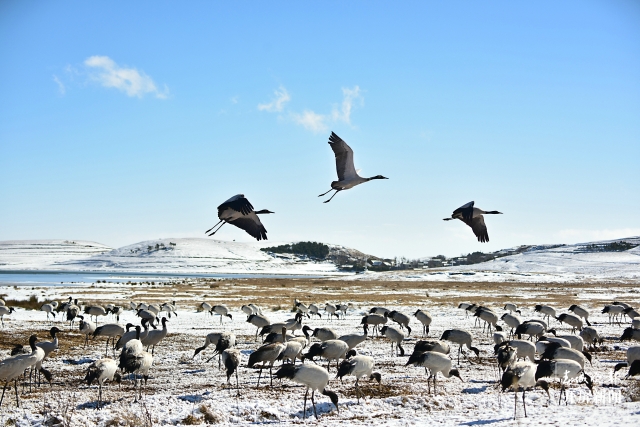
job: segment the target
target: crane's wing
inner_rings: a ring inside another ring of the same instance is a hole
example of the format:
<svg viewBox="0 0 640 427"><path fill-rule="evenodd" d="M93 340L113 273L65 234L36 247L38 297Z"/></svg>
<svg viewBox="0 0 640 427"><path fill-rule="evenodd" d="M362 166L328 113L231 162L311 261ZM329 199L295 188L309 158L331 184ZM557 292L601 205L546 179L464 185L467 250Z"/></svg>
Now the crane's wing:
<svg viewBox="0 0 640 427"><path fill-rule="evenodd" d="M353 150L338 136L333 131L328 142L334 152L336 159L336 167L339 181L349 180L358 177L357 173L354 166L353 155Z"/></svg>
<svg viewBox="0 0 640 427"><path fill-rule="evenodd" d="M243 194L239 194L234 196L218 206L218 217L221 218L222 212L227 209L231 209L246 215L253 211L253 207L249 201L245 198Z"/></svg>
<svg viewBox="0 0 640 427"><path fill-rule="evenodd" d="M231 224L246 231L250 235L258 240L267 240L266 230L259 218L252 210L249 214L234 220L230 221L230 225Z"/></svg>
<svg viewBox="0 0 640 427"><path fill-rule="evenodd" d="M462 215L462 218L466 220L471 220L472 216L473 218L473 213L474 201L472 201L460 207L453 212L452 217L455 217L457 213L458 214Z"/></svg>
<svg viewBox="0 0 640 427"><path fill-rule="evenodd" d="M486 226L482 215L470 219L466 219L462 218L460 219L469 226L470 226L474 233L477 237L479 242L489 242L489 238Z"/></svg>

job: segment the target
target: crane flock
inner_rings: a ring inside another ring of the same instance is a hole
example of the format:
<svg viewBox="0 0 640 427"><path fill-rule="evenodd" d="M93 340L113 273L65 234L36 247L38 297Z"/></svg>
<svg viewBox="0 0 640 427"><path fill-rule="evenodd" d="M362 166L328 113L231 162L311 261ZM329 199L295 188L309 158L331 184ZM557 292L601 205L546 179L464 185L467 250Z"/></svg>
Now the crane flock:
<svg viewBox="0 0 640 427"><path fill-rule="evenodd" d="M458 308L476 315L480 312L493 312L496 318L512 317L505 325L516 330L511 334L498 331L493 336L495 347L491 350L481 350L475 340L482 340L481 324L476 324L477 331L461 327L444 329L447 325L440 324L439 307L411 309L413 316L402 313L402 307L373 307L369 309L357 309L350 304L353 315L339 319L344 325L363 330L364 334L347 334L339 336L334 329L326 326L311 327L306 323L304 307L311 306L296 300L292 308L299 311L292 319L263 325L266 336L262 345L252 344L253 340L239 342L233 332L226 330L207 333L202 346L193 345L193 363L206 363L218 356L218 369L224 369L228 386L233 375L238 395L252 388L260 388L263 370L269 368L268 388L275 389L274 379L289 380L305 387L302 419L307 416L307 399L310 398L313 413L317 418L316 393L328 397L338 415L341 398L332 383L332 374L341 381L348 376L355 377L355 395L358 403L368 395L375 397L377 388L361 389L360 379L377 382L379 388L395 381L383 365L376 370L376 361L382 353L371 353L371 344L390 340L392 346L391 361L401 359L396 369L405 367L406 375L415 377L414 382L422 382L422 376L408 367L425 368L427 394L434 394L447 385L438 385L438 376L448 379L455 376L463 383L477 376L477 366L484 360L493 360L500 373L498 380L493 380L500 389L514 391L514 418L517 417L518 391L522 391L525 418L527 413L525 396L538 386L551 398L550 382L559 381L558 404L567 404L567 389L584 386L592 395L597 386L592 377L593 364L598 363L591 355L605 341L597 335L597 326L585 327L572 332L573 325L567 323L565 336L558 334L559 326L552 328L539 317L526 317L527 307L505 307L501 317L499 309L477 304L461 303ZM92 342L101 335L108 339L104 357L94 360L85 369L84 381L89 387L96 381L98 389L96 409L108 406L111 402L103 400L103 387L110 382L133 383L133 401L144 398L148 380L154 378L154 366L166 357L166 346L172 346L165 315L159 321L163 329L148 330L152 320L142 317L138 325L128 324L127 329L113 322L97 327L79 315L80 324L76 327L80 336L94 338L85 344L101 352ZM50 383L52 375L65 375L62 371L45 369L65 338L71 331L61 324L50 328L51 341L39 341L33 333L29 338L29 347L14 347L15 355L0 361L0 381L5 381L0 406L7 388L13 381L16 395L16 405L19 405L18 381L25 371L32 369L43 373ZM640 345L629 346L625 361L612 365L611 375L628 367L627 380L640 374ZM220 325L221 328L238 327L237 321L248 326L261 310L253 303L250 310L238 310L250 315L239 321L230 316L234 308L225 306L230 322ZM368 335L371 315L385 320L377 339ZM239 373L259 370L255 386L240 380ZM622 332L619 341L631 340L640 341L632 327L620 328ZM207 360L194 358L210 346L216 347ZM413 321L423 325L420 337L411 336ZM529 316L544 314L537 304L528 308ZM132 319L138 317L140 304L135 304L127 316ZM144 304L151 313L161 314L160 305ZM339 303L325 304L327 317ZM413 344L412 354L405 356L404 346ZM435 326L443 331L432 337L428 335ZM82 307L75 299L66 309ZM562 313L551 320L561 325ZM457 359L452 352L450 344L457 346ZM469 359L465 350L471 350L475 357ZM528 325L536 329L527 332L522 327ZM240 350L241 343L254 351ZM317 358L325 359L326 366L321 365ZM466 321L461 311L459 323ZM179 307L173 301L174 315ZM589 309L582 307L588 317ZM395 325L386 323L389 318ZM521 317L513 316L518 311Z"/></svg>
<svg viewBox="0 0 640 427"><path fill-rule="evenodd" d="M267 239L267 232L258 215L275 213L266 209L255 211L253 206L243 194L237 194L218 206L218 222L204 233L210 236L214 235L224 224L229 223L243 230L258 241ZM330 192L335 191L333 195L323 203L328 203L341 191L347 190L359 185L373 180L388 179L387 177L380 175L369 177L361 177L355 167L354 160L354 153L350 146L336 134L332 131L328 142L334 153L335 157L338 180L331 182L331 189L317 197L323 197ZM474 206L474 200L455 210L450 218L444 218L445 222L457 218L469 226L481 243L489 242L489 237L483 215L490 214L502 214L502 212L494 211L485 211Z"/></svg>

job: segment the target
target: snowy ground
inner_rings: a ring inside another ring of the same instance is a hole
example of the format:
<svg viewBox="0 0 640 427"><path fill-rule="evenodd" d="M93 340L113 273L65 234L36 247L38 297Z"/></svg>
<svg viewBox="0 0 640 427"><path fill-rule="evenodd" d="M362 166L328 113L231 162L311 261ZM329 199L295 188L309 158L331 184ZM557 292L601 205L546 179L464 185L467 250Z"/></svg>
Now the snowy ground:
<svg viewBox="0 0 640 427"><path fill-rule="evenodd" d="M520 398L517 419L518 425L636 425L640 417L638 381L612 377L614 363L624 359L624 351L630 344L617 341L623 327L608 324L608 318L600 313L602 302L614 298L622 298L637 307L640 301L634 284L606 288L590 285L534 286L476 285L432 283L347 282L287 280L219 282L208 280L155 286L106 284L54 288L0 287L0 294L9 299L26 299L35 294L41 301L54 299L61 300L71 295L86 303L101 302L128 305L128 301L153 302L176 300L179 308L178 316L170 319L168 337L156 350L152 375L142 401L134 404L130 380L107 386L103 395L108 402L103 409L96 410L97 388L80 384L90 363L104 355L104 340L97 340L84 349L83 338L66 324L55 322L64 332L60 334L60 349L43 365L54 374L54 383L21 395L22 409L15 408L15 395L7 393L0 412L0 425L175 425L195 423L230 424L302 424L303 388L289 381L275 381L272 389L265 380L256 390L257 371L246 368L248 355L259 346L254 340L255 328L246 322L239 306L249 301L256 301L273 322L293 317L289 309L294 297L309 303L353 301L355 305L344 320L305 320L311 327L330 326L340 333L360 333L360 318L372 305L383 305L411 315L417 308L427 309L435 316L429 338L439 338L445 329L456 327L470 330L480 351L480 359L461 360L459 366L463 380L438 378L438 393L428 394L424 369L404 366L421 331L419 323L412 317L413 334L404 342L407 357L392 356L389 340L382 338L370 338L359 348L360 352L375 357L377 370L382 374L382 387L362 382L367 397L358 404L353 389L354 377L346 377L344 383L332 378L328 388L337 392L340 400L338 413L325 395L316 398L320 419L308 418L304 424L323 425L423 425L428 422L449 425L513 425L513 393L500 394L495 385L496 377L491 338L473 325L473 320L455 306L461 300L482 302L500 312L506 298L518 302L524 318L539 317L531 310L537 301L549 302L563 312L574 301L591 308L591 321L605 338L605 344L594 356L593 366L585 368L597 384L592 396L584 386L572 385L568 392L568 405L558 405L558 389L553 389L551 403L540 389L527 393L528 418L524 419ZM210 348L192 360L194 349L202 344L207 333L223 330L235 333L244 358L240 371L240 397L226 387L226 378L215 362L205 363L214 351ZM32 332L44 340L50 324L44 312L19 309L5 319L5 327L0 330L0 358L5 358L14 343L25 343ZM195 306L203 300L213 303L225 302L232 310L233 320L225 318L221 326L218 317L196 312ZM121 318L120 324L136 321L134 313L128 310ZM560 333L568 332L568 327L554 323Z"/></svg>

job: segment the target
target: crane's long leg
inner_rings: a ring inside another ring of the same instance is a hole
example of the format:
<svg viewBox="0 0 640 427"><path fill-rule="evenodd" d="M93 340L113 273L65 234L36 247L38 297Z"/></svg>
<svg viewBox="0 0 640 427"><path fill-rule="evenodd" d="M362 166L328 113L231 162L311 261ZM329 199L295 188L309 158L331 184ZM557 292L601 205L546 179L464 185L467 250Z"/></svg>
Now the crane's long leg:
<svg viewBox="0 0 640 427"><path fill-rule="evenodd" d="M6 381L4 386L3 388L2 397L0 397L0 406L1 406L4 396L6 388L7 388L8 381Z"/></svg>
<svg viewBox="0 0 640 427"><path fill-rule="evenodd" d="M220 223L224 221L222 220L219 221L219 222L214 225L214 226L209 229L210 230L205 231L205 234L209 233L209 231L210 231L220 224Z"/></svg>
<svg viewBox="0 0 640 427"><path fill-rule="evenodd" d="M324 193L319 195L318 197L321 197L325 195L334 190L333 188Z"/></svg>
<svg viewBox="0 0 640 427"><path fill-rule="evenodd" d="M525 419L527 416L526 410L525 395L526 390L524 387L523 390L522 399L523 403Z"/></svg>
<svg viewBox="0 0 640 427"><path fill-rule="evenodd" d="M514 420L516 419L517 405L517 390L518 389L514 390Z"/></svg>
<svg viewBox="0 0 640 427"><path fill-rule="evenodd" d="M224 220L221 225L216 229L212 232L207 235L211 236L213 235L226 223Z"/></svg>
<svg viewBox="0 0 640 427"><path fill-rule="evenodd" d="M306 404L309 388L307 387L304 398L303 409L303 420L306 419Z"/></svg>
<svg viewBox="0 0 640 427"><path fill-rule="evenodd" d="M340 190L336 190L336 192L329 198L331 199L329 199L322 203L327 203L331 201L339 191L342 191Z"/></svg>
<svg viewBox="0 0 640 427"><path fill-rule="evenodd" d="M260 387L259 386L260 380L261 379L262 367L261 367L259 372L259 376L256 388Z"/></svg>
<svg viewBox="0 0 640 427"><path fill-rule="evenodd" d="M358 402L359 404L359 400L361 392L359 389L358 384L358 382L359 378L357 378L356 381L355 386Z"/></svg>
<svg viewBox="0 0 640 427"><path fill-rule="evenodd" d="M16 402L16 406L18 407L20 406L19 401L19 399L17 387L17 377L15 380L15 386Z"/></svg>
<svg viewBox="0 0 640 427"><path fill-rule="evenodd" d="M317 421L318 417L316 407L314 399L315 390L313 390L312 393L311 397L312 405L314 410L314 414Z"/></svg>

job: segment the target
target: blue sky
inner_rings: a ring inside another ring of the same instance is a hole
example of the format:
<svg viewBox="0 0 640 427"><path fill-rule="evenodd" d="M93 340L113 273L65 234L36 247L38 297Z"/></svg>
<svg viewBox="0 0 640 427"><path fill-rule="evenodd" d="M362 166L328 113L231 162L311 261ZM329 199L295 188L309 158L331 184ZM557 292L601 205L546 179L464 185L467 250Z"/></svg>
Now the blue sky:
<svg viewBox="0 0 640 427"><path fill-rule="evenodd" d="M199 237L216 222L216 206L236 193L244 193L256 208L276 211L263 219L271 241L312 240L346 245L375 255L416 257L490 251L522 244L566 243L640 235L640 3L632 1L500 2L333 2L174 2L158 1L120 2L2 1L0 11L0 239L92 239L115 247L161 237ZM336 178L333 154L326 140L333 130L354 148L356 166L364 177L381 174L391 179L371 182L339 194L327 205L319 197ZM505 212L487 219L491 242L482 245L461 221L442 222L454 209L473 199L480 208ZM227 225L217 235L218 239L250 241L242 231Z"/></svg>

